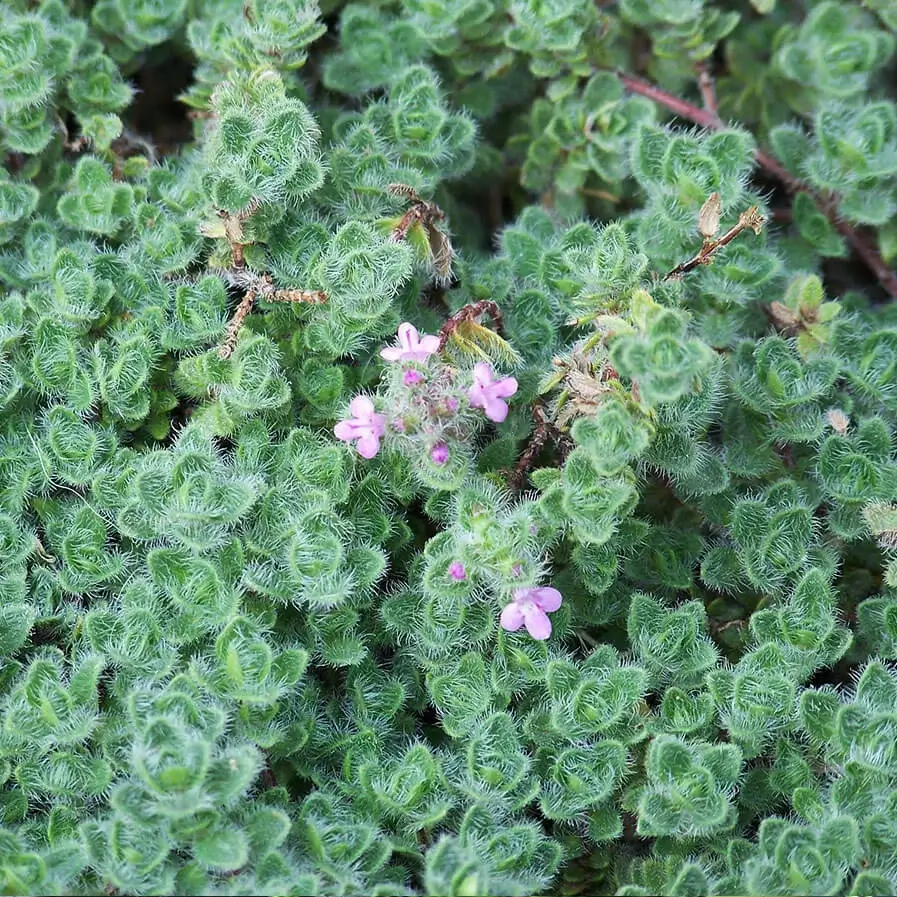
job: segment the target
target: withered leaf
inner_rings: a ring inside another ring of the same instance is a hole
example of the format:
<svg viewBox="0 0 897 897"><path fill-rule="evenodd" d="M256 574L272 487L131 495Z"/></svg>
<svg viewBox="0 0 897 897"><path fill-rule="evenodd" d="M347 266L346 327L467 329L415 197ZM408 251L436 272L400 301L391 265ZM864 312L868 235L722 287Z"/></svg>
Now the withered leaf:
<svg viewBox="0 0 897 897"><path fill-rule="evenodd" d="M430 223L426 228L433 269L439 281L445 283L451 279L452 262L454 254L452 245L448 237L439 229Z"/></svg>

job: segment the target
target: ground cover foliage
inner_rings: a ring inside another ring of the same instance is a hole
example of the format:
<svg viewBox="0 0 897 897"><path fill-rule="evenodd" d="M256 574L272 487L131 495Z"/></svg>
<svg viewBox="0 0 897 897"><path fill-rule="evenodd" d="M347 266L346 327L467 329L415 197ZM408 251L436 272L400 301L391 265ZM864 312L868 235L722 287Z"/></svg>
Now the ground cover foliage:
<svg viewBox="0 0 897 897"><path fill-rule="evenodd" d="M897 306L897 115L893 86L897 8L891 0L437 0L6 0L0 7L0 703L0 890L6 894L535 895L887 895L897 893Z"/></svg>

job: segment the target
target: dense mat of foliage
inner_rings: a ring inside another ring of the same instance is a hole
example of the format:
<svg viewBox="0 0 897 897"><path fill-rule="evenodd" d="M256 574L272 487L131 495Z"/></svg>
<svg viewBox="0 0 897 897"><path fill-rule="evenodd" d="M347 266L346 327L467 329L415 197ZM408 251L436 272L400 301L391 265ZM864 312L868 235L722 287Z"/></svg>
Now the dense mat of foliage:
<svg viewBox="0 0 897 897"><path fill-rule="evenodd" d="M897 305L897 107L892 96L897 9L891 0L358 0L4 0L0 5L0 563L0 892L7 894L574 895L897 894Z"/></svg>

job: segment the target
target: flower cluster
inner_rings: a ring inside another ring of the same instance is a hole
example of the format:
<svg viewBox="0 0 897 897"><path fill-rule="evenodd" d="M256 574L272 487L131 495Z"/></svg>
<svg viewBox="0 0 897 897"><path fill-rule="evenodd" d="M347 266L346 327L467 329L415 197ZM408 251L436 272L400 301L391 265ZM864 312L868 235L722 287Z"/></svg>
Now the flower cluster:
<svg viewBox="0 0 897 897"><path fill-rule="evenodd" d="M471 438L481 421L474 411L481 411L488 420L501 424L507 417L509 409L507 400L516 393L518 386L515 377L496 377L491 364L483 362L476 363L469 373L461 372L438 359L440 340L438 336L422 334L407 321L399 326L397 344L380 350L380 356L397 367L398 375L388 380L386 394L380 397L380 404L387 413L377 413L373 399L366 396L356 396L349 405L350 417L337 423L333 431L337 439L354 444L359 454L366 459L372 458L379 452L382 440L388 440L397 448L409 454L423 450L433 465L442 466Z"/></svg>
<svg viewBox="0 0 897 897"><path fill-rule="evenodd" d="M509 408L506 400L516 393L518 385L514 377L496 378L490 364L481 362L473 365L468 386L450 366L429 364L439 350L439 337L421 334L413 325L406 322L399 326L397 345L382 349L380 354L386 361L401 364L399 400L393 404L391 415L377 413L373 402L368 396L356 396L349 405L351 417L336 424L333 432L338 440L353 443L359 454L366 459L374 458L387 434L404 438L409 443L421 438L426 442L431 463L441 467L450 459L450 442L458 444L464 439L466 418L472 409L481 410L490 421L500 423L506 420ZM544 640L550 636L552 627L547 615L560 607L562 600L560 592L548 587L515 588L512 601L502 611L500 621L505 631L514 632L524 626L533 639ZM468 577L462 562L453 561L447 571L452 580L460 582ZM519 576L521 569L518 563L511 574Z"/></svg>

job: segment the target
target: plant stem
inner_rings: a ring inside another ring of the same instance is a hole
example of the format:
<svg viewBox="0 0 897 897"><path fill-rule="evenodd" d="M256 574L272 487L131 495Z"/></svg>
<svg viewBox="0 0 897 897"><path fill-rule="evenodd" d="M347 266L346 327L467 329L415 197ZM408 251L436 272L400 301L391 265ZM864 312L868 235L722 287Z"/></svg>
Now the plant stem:
<svg viewBox="0 0 897 897"><path fill-rule="evenodd" d="M687 261L678 265L661 279L666 280L677 279L698 267L710 263L715 252L732 241L746 229L751 229L759 234L765 220L755 205L740 215L738 222L717 239L707 239L698 253Z"/></svg>
<svg viewBox="0 0 897 897"><path fill-rule="evenodd" d="M705 110L712 115L718 120L718 105L716 95L715 82L706 61L702 61L697 64L698 80L698 85L702 98Z"/></svg>
<svg viewBox="0 0 897 897"><path fill-rule="evenodd" d="M244 290L244 295L228 325L223 343L219 349L219 358L228 359L235 349L239 332L257 299L268 302L281 302L311 304L323 304L328 298L326 293L319 290L279 289L273 285L269 274L258 274L243 267L235 267L225 273L226 280L233 286L238 286Z"/></svg>
<svg viewBox="0 0 897 897"><path fill-rule="evenodd" d="M513 490L520 490L526 482L527 474L547 440L549 435L549 423L544 414L541 403L537 402L532 406L535 427L531 441L521 456L515 469L511 475L509 484Z"/></svg>
<svg viewBox="0 0 897 897"><path fill-rule="evenodd" d="M225 338L218 352L220 359L230 358L236 345L238 334L246 318L250 313L256 297L256 290L249 289L244 295L227 327Z"/></svg>
<svg viewBox="0 0 897 897"><path fill-rule="evenodd" d="M716 115L685 100L677 97L641 78L618 71L617 76L626 89L632 92L646 97L663 106L675 114L707 129L718 130L723 125Z"/></svg>
<svg viewBox="0 0 897 897"><path fill-rule="evenodd" d="M803 192L810 196L855 253L876 277L881 285L892 297L897 298L897 274L883 259L873 237L859 232L840 216L835 199L819 192L808 183L794 176L774 157L765 151L758 149L755 153L755 160L758 166L777 179L792 193ZM715 113L673 95L643 79L618 71L617 76L625 87L632 92L646 97L664 107L678 116L710 130L720 130L726 126Z"/></svg>

